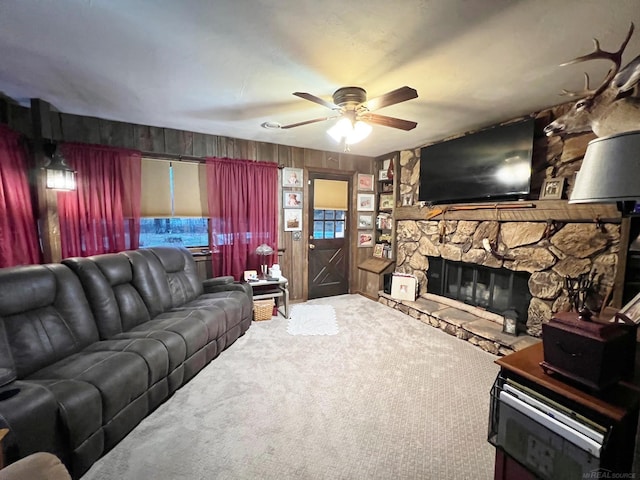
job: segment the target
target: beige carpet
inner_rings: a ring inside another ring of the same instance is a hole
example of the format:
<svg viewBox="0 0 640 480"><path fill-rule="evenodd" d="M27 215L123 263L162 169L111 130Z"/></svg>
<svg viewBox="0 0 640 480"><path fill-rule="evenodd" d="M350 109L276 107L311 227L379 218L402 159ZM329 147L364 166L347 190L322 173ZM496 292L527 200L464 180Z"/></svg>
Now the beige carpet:
<svg viewBox="0 0 640 480"><path fill-rule="evenodd" d="M486 442L489 392L498 369L493 356L469 344L388 307L354 294L307 302L334 306L339 330L338 335L293 336L286 333L287 321L281 317L253 324L247 333L146 419L84 476L83 480L112 479L428 479L493 479L493 448Z"/></svg>

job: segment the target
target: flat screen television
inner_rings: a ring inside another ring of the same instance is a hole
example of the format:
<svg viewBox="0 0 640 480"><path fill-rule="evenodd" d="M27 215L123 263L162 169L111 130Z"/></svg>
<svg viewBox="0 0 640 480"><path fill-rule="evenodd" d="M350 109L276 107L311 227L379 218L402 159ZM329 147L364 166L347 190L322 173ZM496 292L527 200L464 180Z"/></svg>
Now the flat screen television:
<svg viewBox="0 0 640 480"><path fill-rule="evenodd" d="M530 192L531 163L533 147L534 119L527 120L507 125L494 127L462 137L432 145L421 149L419 200L434 204L521 198Z"/></svg>

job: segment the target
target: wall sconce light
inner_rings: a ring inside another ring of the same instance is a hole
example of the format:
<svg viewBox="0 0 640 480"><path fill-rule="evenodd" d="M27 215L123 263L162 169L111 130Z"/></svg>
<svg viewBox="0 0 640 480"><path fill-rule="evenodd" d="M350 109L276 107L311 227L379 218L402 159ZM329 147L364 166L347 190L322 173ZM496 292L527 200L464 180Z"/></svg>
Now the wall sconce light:
<svg viewBox="0 0 640 480"><path fill-rule="evenodd" d="M266 244L262 244L256 248L255 253L261 257L261 274L260 278L264 279L268 277L267 272L268 271L267 266L267 257L273 254L274 252L273 248Z"/></svg>
<svg viewBox="0 0 640 480"><path fill-rule="evenodd" d="M628 213L640 196L640 149L640 131L631 131L594 139L588 144L581 167L576 176L576 181L572 192L568 203L599 203L618 202L619 209L624 213Z"/></svg>
<svg viewBox="0 0 640 480"><path fill-rule="evenodd" d="M76 180L75 176L76 172L68 165L58 149L58 145L52 142L46 142L43 147L45 155L47 159L44 166L46 177L46 188L51 189L67 191L71 191L76 190Z"/></svg>

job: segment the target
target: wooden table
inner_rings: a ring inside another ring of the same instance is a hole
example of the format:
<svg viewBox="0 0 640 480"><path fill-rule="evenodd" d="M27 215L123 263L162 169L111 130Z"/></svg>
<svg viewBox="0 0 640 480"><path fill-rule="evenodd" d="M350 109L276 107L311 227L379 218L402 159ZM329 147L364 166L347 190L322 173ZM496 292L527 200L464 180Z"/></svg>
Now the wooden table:
<svg viewBox="0 0 640 480"><path fill-rule="evenodd" d="M288 280L284 277L280 277L276 280L271 280L261 279L257 281L253 281L247 282L253 287L253 300L272 299L276 300L278 312L283 314L284 318L289 318L289 301ZM283 310L281 310L280 299L283 299L282 304Z"/></svg>
<svg viewBox="0 0 640 480"><path fill-rule="evenodd" d="M577 384L569 384L560 376L545 373L539 363L544 359L542 342L496 360L495 363L501 367L501 376L518 382L525 386L534 390L551 399L572 409L578 413L592 419L597 423L611 426L610 434L606 449L602 453L601 458L607 468L617 472L630 472L633 456L640 400L640 392L636 384L621 382L603 392L588 391ZM519 478L534 478L525 476L523 468L500 449L496 449L495 479L506 479L518 472Z"/></svg>

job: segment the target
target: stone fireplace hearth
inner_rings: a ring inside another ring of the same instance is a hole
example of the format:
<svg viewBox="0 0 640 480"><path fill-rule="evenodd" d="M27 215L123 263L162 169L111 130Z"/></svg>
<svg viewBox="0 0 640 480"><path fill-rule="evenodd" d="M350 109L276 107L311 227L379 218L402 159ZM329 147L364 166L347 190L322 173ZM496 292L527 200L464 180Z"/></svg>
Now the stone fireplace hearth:
<svg viewBox="0 0 640 480"><path fill-rule="evenodd" d="M526 284L530 297L523 322L526 326L527 333L534 336L540 336L542 323L550 320L553 313L569 309L569 298L564 286L564 278L592 272L594 276L594 287L589 299L589 307L598 309L613 287L620 242L620 226L616 224L573 223L557 224L550 231L544 222L444 220L399 220L396 227L397 256L396 271L415 274L419 280L421 293L430 292L427 275L431 267L429 258L434 257L453 262L464 262L494 269L501 268L517 272L527 272L531 275ZM483 239L493 239L500 256L494 256L483 247Z"/></svg>

